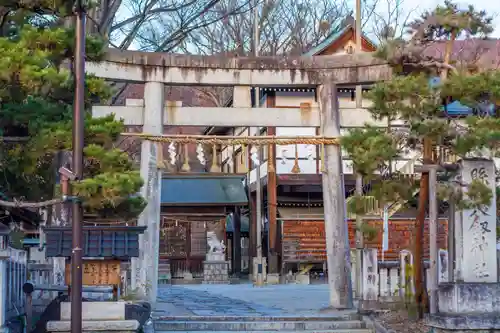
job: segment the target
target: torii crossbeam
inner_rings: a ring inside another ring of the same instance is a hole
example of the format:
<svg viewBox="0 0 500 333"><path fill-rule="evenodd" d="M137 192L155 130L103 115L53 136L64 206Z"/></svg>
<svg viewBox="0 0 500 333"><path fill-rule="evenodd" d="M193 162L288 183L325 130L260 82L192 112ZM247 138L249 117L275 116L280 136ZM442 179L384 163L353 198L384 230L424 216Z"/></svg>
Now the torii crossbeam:
<svg viewBox="0 0 500 333"><path fill-rule="evenodd" d="M171 85L248 86L267 86L265 87L292 85L296 87L305 86L315 86L321 84L326 76L332 77L337 85L342 84L356 84L371 83L391 78L392 70L388 64L366 53L348 55L346 54L329 56L309 57L270 56L266 57L237 57L180 55L164 53L156 53L110 49L102 63L87 62L85 72L116 81L139 82L153 81Z"/></svg>

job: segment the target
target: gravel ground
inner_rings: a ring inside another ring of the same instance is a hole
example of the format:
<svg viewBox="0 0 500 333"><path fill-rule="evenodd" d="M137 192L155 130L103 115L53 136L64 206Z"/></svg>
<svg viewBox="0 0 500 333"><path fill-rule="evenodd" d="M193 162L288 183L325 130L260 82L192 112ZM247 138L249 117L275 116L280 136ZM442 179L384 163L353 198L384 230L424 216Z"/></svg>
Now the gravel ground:
<svg viewBox="0 0 500 333"><path fill-rule="evenodd" d="M425 325L424 320L418 320L410 319L408 314L408 310L404 310L394 311L389 311L381 314L376 317L376 320L390 332L388 333L426 333L431 332L431 329Z"/></svg>

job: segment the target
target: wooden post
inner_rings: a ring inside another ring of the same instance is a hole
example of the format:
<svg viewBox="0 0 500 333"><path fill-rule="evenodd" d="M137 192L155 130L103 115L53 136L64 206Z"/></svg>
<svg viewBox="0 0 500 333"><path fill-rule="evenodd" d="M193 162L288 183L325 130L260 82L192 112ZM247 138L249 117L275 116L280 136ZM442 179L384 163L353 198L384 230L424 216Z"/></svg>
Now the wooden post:
<svg viewBox="0 0 500 333"><path fill-rule="evenodd" d="M364 245L363 238L363 234L361 230L363 221L361 214L356 213L356 247L357 251L356 266L356 286L357 296L359 299L363 299L363 249ZM356 193L359 197L363 195L363 179L361 174L356 173Z"/></svg>
<svg viewBox="0 0 500 333"><path fill-rule="evenodd" d="M233 241L232 243L233 253L232 257L233 261L232 269L234 274L238 276L238 278L241 273L241 220L240 207L236 206L234 210L233 217Z"/></svg>
<svg viewBox="0 0 500 333"><path fill-rule="evenodd" d="M278 274L279 272L277 244L278 244L278 238L277 208L277 190L276 167L276 145L268 145L268 163L267 186L267 204L269 227L269 263L268 261L269 269L269 273L274 274ZM268 135L276 135L276 127L267 127Z"/></svg>
<svg viewBox="0 0 500 333"><path fill-rule="evenodd" d="M342 182L341 175L341 154L340 147L335 145L325 145L324 162L324 170L322 178L327 256L328 279L330 295L330 306L339 309L348 307L348 279L349 274L348 255L346 251L346 236L347 232L344 217L344 194L341 186ZM318 87L319 94L321 121L321 135L332 137L340 137L339 116L336 85L332 82L332 78L327 78L324 84Z"/></svg>
<svg viewBox="0 0 500 333"><path fill-rule="evenodd" d="M256 199L254 194L250 192L249 199L249 229L249 269L251 274L254 274L253 269L253 258L256 257L257 253L256 237L257 233L256 232L257 227L256 204Z"/></svg>
<svg viewBox="0 0 500 333"><path fill-rule="evenodd" d="M437 299L438 277L437 263L438 257L437 230L438 217L437 188L437 171L436 167L430 168L429 177L429 217L430 249L430 279L429 283L430 297L430 313L434 315L437 311Z"/></svg>
<svg viewBox="0 0 500 333"><path fill-rule="evenodd" d="M451 198L449 205L449 213L447 225L448 232L447 237L448 264L448 282L454 282L455 278L454 276L455 264L455 221L456 207L454 198Z"/></svg>

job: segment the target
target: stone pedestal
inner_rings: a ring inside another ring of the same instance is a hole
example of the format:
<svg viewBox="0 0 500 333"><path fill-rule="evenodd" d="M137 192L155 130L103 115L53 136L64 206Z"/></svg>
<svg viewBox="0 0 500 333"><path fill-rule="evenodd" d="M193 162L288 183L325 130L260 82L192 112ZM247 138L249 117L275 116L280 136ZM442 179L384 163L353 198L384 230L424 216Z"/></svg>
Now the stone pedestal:
<svg viewBox="0 0 500 333"><path fill-rule="evenodd" d="M266 283L269 284L280 284L280 275L278 274L268 274L267 277Z"/></svg>
<svg viewBox="0 0 500 333"><path fill-rule="evenodd" d="M257 257L253 257L252 263L253 265L252 277L252 281L255 282L257 281L257 276L259 271L258 269L259 263L260 263L258 258ZM267 279L267 258L263 257L262 260L262 281L266 281Z"/></svg>
<svg viewBox="0 0 500 333"><path fill-rule="evenodd" d="M229 261L204 261L203 266L204 264L204 275L203 284L230 284L229 277Z"/></svg>
<svg viewBox="0 0 500 333"><path fill-rule="evenodd" d="M496 179L494 162L490 160L479 159L461 160L461 171L460 182L465 185L470 184L474 179L484 182L492 191L491 206L480 209L468 209L456 212L455 221L455 248L456 268L454 281L443 282L450 279L443 276L439 279L438 294L438 312L429 316L428 325L434 328L434 331L442 333L447 332L500 332L500 285L498 281L496 243L496 191L495 187ZM447 263L448 253L441 252L440 257L443 261L442 267ZM467 186L463 188L466 199ZM444 273L444 266L440 273Z"/></svg>
<svg viewBox="0 0 500 333"><path fill-rule="evenodd" d="M428 317L427 324L434 328L434 332L472 332L500 332L500 283L443 283L438 286L439 313Z"/></svg>
<svg viewBox="0 0 500 333"><path fill-rule="evenodd" d="M161 284L170 284L171 282L171 269L170 260L159 264L158 273L158 283Z"/></svg>
<svg viewBox="0 0 500 333"><path fill-rule="evenodd" d="M82 332L102 332L129 333L137 332L141 327L139 320L143 323L149 318L151 311L150 307L144 307L140 305L132 304L128 304L125 302L82 302ZM62 302L60 310L60 321L48 321L46 327L47 332L56 332L71 333L71 302ZM141 309L141 311L136 310Z"/></svg>
<svg viewBox="0 0 500 333"><path fill-rule="evenodd" d="M203 263L204 267L204 275L203 284L229 284L229 262L225 260L225 256L224 253L210 253L206 255L206 259Z"/></svg>

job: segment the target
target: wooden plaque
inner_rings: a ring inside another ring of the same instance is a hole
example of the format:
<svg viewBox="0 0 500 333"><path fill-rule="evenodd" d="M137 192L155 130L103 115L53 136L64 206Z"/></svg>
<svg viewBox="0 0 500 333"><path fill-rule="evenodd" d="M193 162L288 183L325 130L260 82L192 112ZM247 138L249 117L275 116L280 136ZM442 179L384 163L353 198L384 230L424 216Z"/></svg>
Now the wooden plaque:
<svg viewBox="0 0 500 333"><path fill-rule="evenodd" d="M94 286L105 285L119 285L121 281L120 274L120 260L83 260L83 267L82 271L83 275L83 285L90 285ZM71 264L67 261L65 272L65 283L70 286L71 283Z"/></svg>

